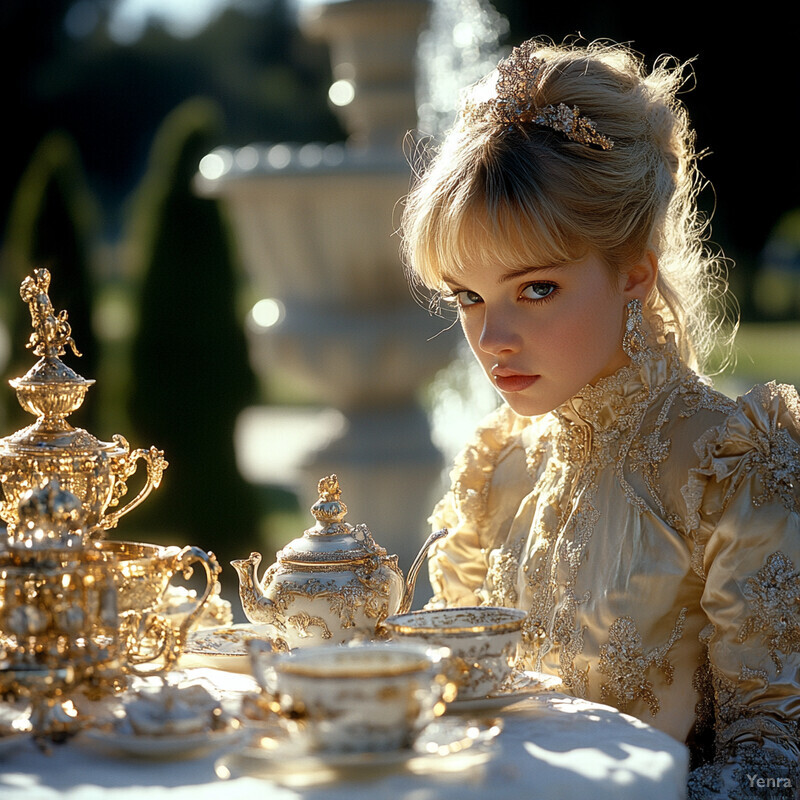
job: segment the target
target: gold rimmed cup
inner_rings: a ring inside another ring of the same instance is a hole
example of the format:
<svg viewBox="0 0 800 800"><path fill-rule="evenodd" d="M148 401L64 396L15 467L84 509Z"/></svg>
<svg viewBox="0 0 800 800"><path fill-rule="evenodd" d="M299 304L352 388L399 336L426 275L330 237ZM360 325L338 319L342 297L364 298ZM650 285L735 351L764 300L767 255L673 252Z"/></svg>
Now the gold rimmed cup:
<svg viewBox="0 0 800 800"><path fill-rule="evenodd" d="M465 700L481 698L496 692L510 676L516 656L526 612L519 609L495 606L428 609L388 617L383 624L393 641L448 648L451 652L452 674L458 684L458 699Z"/></svg>
<svg viewBox="0 0 800 800"><path fill-rule="evenodd" d="M410 643L400 644L368 642L339 647L325 647L280 654L271 652L267 643L255 640L248 643L254 675L280 716L281 722L298 746L308 752L324 753L394 751L411 745L423 728L444 712L446 700L454 695L454 687L445 674L445 658L450 654L445 648L430 648Z"/></svg>

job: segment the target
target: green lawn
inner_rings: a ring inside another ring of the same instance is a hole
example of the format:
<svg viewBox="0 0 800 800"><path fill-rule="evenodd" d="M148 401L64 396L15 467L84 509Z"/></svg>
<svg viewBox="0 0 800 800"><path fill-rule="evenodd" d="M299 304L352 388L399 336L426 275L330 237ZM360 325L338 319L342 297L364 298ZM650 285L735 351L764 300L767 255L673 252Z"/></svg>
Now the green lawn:
<svg viewBox="0 0 800 800"><path fill-rule="evenodd" d="M754 383L774 380L780 383L788 383L800 387L800 322L788 322L786 323L757 323L742 325L736 338L735 349L735 365L714 378L714 382L721 391L734 396L748 390Z"/></svg>

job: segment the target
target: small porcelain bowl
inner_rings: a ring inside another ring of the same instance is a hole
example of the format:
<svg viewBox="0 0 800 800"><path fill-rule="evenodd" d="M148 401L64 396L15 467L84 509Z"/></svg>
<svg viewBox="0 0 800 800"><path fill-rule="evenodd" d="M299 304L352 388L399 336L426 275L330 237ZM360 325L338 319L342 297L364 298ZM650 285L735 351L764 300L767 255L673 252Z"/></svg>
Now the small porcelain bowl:
<svg viewBox="0 0 800 800"><path fill-rule="evenodd" d="M527 615L522 609L485 606L421 610L388 617L383 624L394 642L412 643L449 648L454 669L452 676L458 684L458 700L482 698L498 690L510 675L521 637L522 625Z"/></svg>
<svg viewBox="0 0 800 800"><path fill-rule="evenodd" d="M223 713L218 701L202 685L170 686L165 684L156 690L145 690L138 693L124 703L127 719L134 734L150 736L168 736L194 734L212 729L215 718Z"/></svg>
<svg viewBox="0 0 800 800"><path fill-rule="evenodd" d="M291 651L285 655L269 652L266 643L255 640L248 643L254 675L264 691L271 696L284 726L299 745L310 752L358 752L397 750L411 745L419 732L445 710L445 699L454 695L454 686L445 675L445 659L450 653L442 648L429 648L413 644L369 643Z"/></svg>

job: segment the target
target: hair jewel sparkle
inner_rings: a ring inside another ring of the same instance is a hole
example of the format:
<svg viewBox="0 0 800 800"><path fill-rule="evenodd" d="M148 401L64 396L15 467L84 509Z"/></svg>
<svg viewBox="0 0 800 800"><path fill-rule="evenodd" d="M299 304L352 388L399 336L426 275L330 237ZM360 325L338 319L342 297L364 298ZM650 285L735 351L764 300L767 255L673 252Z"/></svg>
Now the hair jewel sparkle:
<svg viewBox="0 0 800 800"><path fill-rule="evenodd" d="M604 150L612 149L614 143L610 138L597 132L594 122L581 114L577 106L570 107L563 103L536 107L533 97L544 61L534 54L534 42L528 41L513 49L510 55L497 65L498 74L494 98L478 103L468 102L463 109L463 117L469 121L487 120L509 127L526 123L540 125L564 134L568 139L586 145L599 147Z"/></svg>

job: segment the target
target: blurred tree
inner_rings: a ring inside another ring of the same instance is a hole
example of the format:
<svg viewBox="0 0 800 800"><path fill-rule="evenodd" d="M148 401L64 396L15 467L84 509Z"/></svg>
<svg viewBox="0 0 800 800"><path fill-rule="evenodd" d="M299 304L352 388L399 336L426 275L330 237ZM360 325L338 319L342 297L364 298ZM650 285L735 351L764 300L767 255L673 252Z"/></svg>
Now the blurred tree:
<svg viewBox="0 0 800 800"><path fill-rule="evenodd" d="M31 330L29 311L19 298L19 283L37 267L47 267L52 274L50 296L56 311L67 310L74 338L83 358L70 365L86 378L95 378L99 361L98 344L93 334L92 313L94 286L91 265L91 250L97 227L98 215L96 203L86 183L80 158L73 139L64 132L52 132L41 141L21 179L13 199L3 257L2 297L4 305L3 317L9 330L12 357L5 371L7 378L23 375L33 364L36 358L24 348ZM91 430L95 406L91 390L84 404L71 421ZM7 401L8 416L7 423L16 427L30 423L30 416Z"/></svg>
<svg viewBox="0 0 800 800"><path fill-rule="evenodd" d="M800 209L796 208L788 212L779 220L767 241L761 257L761 267L754 290L755 305L766 319L789 320L800 318Z"/></svg>
<svg viewBox="0 0 800 800"><path fill-rule="evenodd" d="M64 36L62 21L73 0L49 0L45 3L26 0L4 0L0 5L0 72L4 80L4 105L6 121L4 128L4 143L5 153L0 170L0 219L5 227L11 196L38 143L51 130L64 127L53 120L50 108L42 100L38 79L40 67L57 59Z"/></svg>
<svg viewBox="0 0 800 800"><path fill-rule="evenodd" d="M112 0L34 3L29 0L4 0L0 7L0 44L0 54L8 71L3 74L11 82L14 124L6 127L6 147L27 161L32 132L37 141L45 131L58 127L70 131L78 143L91 182L106 211L107 237L115 238L124 222L123 202L142 177L154 135L165 116L183 101L195 96L207 96L217 102L225 118L228 144L245 144L259 140L337 140L343 134L326 101L331 69L325 47L301 37L291 0L262 0L229 8L202 32L189 38L174 38L160 24L150 24L139 39L122 45L110 37L107 22ZM72 19L77 9L95 21L81 28L64 22Z"/></svg>
<svg viewBox="0 0 800 800"><path fill-rule="evenodd" d="M224 564L258 543L259 515L254 490L238 475L233 438L235 419L241 409L255 400L255 380L248 364L243 329L235 314L236 274L230 236L217 201L197 197L191 189L198 162L220 139L218 108L208 100L188 100L166 118L154 142L148 170L135 198L128 236L136 242L134 253L142 280L139 298L139 323L134 342L129 412L138 442L163 449L170 464L161 487L136 514L135 525L172 544L179 540L213 550Z"/></svg>

